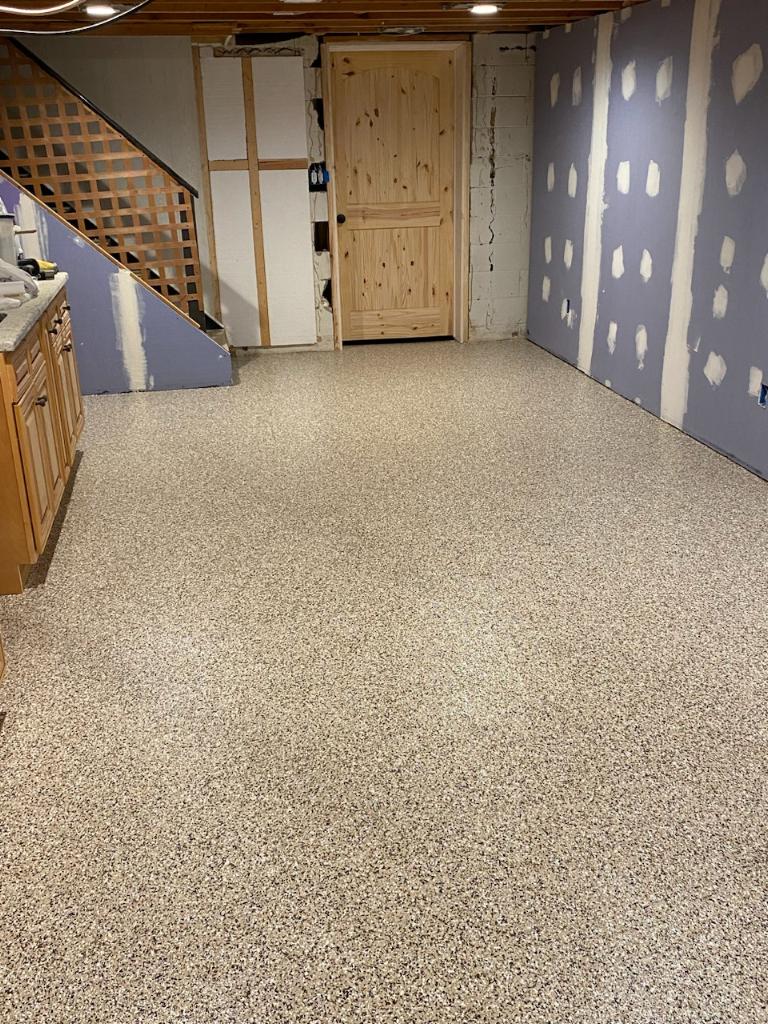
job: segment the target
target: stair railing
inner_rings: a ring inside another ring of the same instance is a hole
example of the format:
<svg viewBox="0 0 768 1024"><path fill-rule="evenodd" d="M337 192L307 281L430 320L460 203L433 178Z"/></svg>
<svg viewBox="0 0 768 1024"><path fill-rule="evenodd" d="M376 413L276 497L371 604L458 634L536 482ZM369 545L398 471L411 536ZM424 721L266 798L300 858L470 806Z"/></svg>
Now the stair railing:
<svg viewBox="0 0 768 1024"><path fill-rule="evenodd" d="M0 39L0 168L80 231L188 315L198 319L202 310L202 288L194 209L197 191L167 165L14 39Z"/></svg>

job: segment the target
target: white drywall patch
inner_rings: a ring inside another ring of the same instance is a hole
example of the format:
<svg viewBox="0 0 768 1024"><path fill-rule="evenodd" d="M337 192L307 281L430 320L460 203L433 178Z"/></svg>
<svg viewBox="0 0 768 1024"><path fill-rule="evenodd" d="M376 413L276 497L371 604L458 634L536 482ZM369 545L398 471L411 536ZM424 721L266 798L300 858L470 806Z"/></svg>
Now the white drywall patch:
<svg viewBox="0 0 768 1024"><path fill-rule="evenodd" d="M553 162L550 162L547 173L547 189L550 193L554 190L555 182L555 166Z"/></svg>
<svg viewBox="0 0 768 1024"><path fill-rule="evenodd" d="M299 56L263 56L251 58L257 143L259 159L279 159L304 158L308 156L303 58Z"/></svg>
<svg viewBox="0 0 768 1024"><path fill-rule="evenodd" d="M263 171L259 175L261 198L271 345L311 345L317 342L314 293L314 277L309 196L306 171L301 170Z"/></svg>
<svg viewBox="0 0 768 1024"><path fill-rule="evenodd" d="M716 319L724 319L727 313L729 298L728 290L721 284L716 290L713 301L713 317Z"/></svg>
<svg viewBox="0 0 768 1024"><path fill-rule="evenodd" d="M617 339L618 325L615 321L610 321L607 338L607 344L610 352L612 355L615 351Z"/></svg>
<svg viewBox="0 0 768 1024"><path fill-rule="evenodd" d="M768 255L766 255L764 263L762 268L760 280L763 287L766 291L767 296L768 294Z"/></svg>
<svg viewBox="0 0 768 1024"><path fill-rule="evenodd" d="M646 182L646 193L649 197L654 198L658 197L660 190L660 168L657 162L651 160L649 163Z"/></svg>
<svg viewBox="0 0 768 1024"><path fill-rule="evenodd" d="M608 120L612 66L611 47L613 28L613 14L606 14L598 17L594 72L592 129L586 191L586 201L582 255L581 316L579 339L578 368L589 375L591 368L598 309L600 267L602 258L602 229L605 206L605 175L608 152Z"/></svg>
<svg viewBox="0 0 768 1024"><path fill-rule="evenodd" d="M566 240L564 246L564 252L563 257L566 268L570 269L572 265L574 253L574 248L572 240Z"/></svg>
<svg viewBox="0 0 768 1024"><path fill-rule="evenodd" d="M560 73L556 73L551 77L550 86L550 98L551 106L554 108L558 102L560 85Z"/></svg>
<svg viewBox="0 0 768 1024"><path fill-rule="evenodd" d="M657 72L656 81L656 100L659 105L671 95L673 79L673 59L671 56L662 61Z"/></svg>
<svg viewBox="0 0 768 1024"><path fill-rule="evenodd" d="M209 160L243 159L247 158L245 127L244 99L241 60L229 57L203 57L201 61L202 82L208 153Z"/></svg>
<svg viewBox="0 0 768 1024"><path fill-rule="evenodd" d="M545 262L548 264L550 264L552 260L552 239L550 235L545 238L544 246Z"/></svg>
<svg viewBox="0 0 768 1024"><path fill-rule="evenodd" d="M551 291L551 280L548 276L544 276L542 284L542 298L544 302L549 302Z"/></svg>
<svg viewBox="0 0 768 1024"><path fill-rule="evenodd" d="M641 324L637 328L635 336L635 348L638 367L640 370L644 369L646 356L648 349L648 336L646 326Z"/></svg>
<svg viewBox="0 0 768 1024"><path fill-rule="evenodd" d="M703 203L707 156L707 125L712 75L712 59L721 0L695 0L689 62L680 195L673 262L670 310L663 362L660 415L665 420L682 429L688 401L690 357L688 342L693 303L692 287L695 249Z"/></svg>
<svg viewBox="0 0 768 1024"><path fill-rule="evenodd" d="M625 270L623 246L618 246L614 251L612 257L612 276L617 280L623 277Z"/></svg>
<svg viewBox="0 0 768 1024"><path fill-rule="evenodd" d="M571 164L568 179L568 193L571 198L575 198L578 190L578 175L574 164Z"/></svg>
<svg viewBox="0 0 768 1024"><path fill-rule="evenodd" d="M725 173L726 175L726 184L729 195L733 197L738 196L741 192L746 181L747 175L747 169L745 163L738 150L735 150L726 163Z"/></svg>
<svg viewBox="0 0 768 1024"><path fill-rule="evenodd" d="M727 372L727 366L723 357L713 351L710 351L703 371L709 382L713 387L717 387L721 384L725 377Z"/></svg>
<svg viewBox="0 0 768 1024"><path fill-rule="evenodd" d="M734 97L736 104L740 104L753 89L762 75L764 66L762 50L759 44L755 43L746 52L742 54L734 61L732 71L732 84Z"/></svg>
<svg viewBox="0 0 768 1024"><path fill-rule="evenodd" d="M259 310L251 207L250 174L245 170L211 172L211 197L221 298L222 319L231 345L239 347L260 345Z"/></svg>
<svg viewBox="0 0 768 1024"><path fill-rule="evenodd" d="M625 100L629 101L636 92L637 84L637 68L636 61L632 61L624 67L622 74L622 94Z"/></svg>
<svg viewBox="0 0 768 1024"><path fill-rule="evenodd" d="M648 249L644 249L641 257L640 268L640 273L643 280L646 284L651 279L653 272L653 261L652 256Z"/></svg>
<svg viewBox="0 0 768 1024"><path fill-rule="evenodd" d="M619 163L617 173L617 187L619 192L625 195L629 194L631 185L631 165L629 161L623 161Z"/></svg>
<svg viewBox="0 0 768 1024"><path fill-rule="evenodd" d="M720 264L723 271L728 274L731 272L735 258L736 247L735 240L729 236L725 236L722 244L720 256Z"/></svg>
<svg viewBox="0 0 768 1024"><path fill-rule="evenodd" d="M144 335L141 320L139 290L141 286L128 269L120 269L110 277L110 285L113 319L119 340L121 353L130 391L145 391L149 388Z"/></svg>
<svg viewBox="0 0 768 1024"><path fill-rule="evenodd" d="M761 368L752 366L750 368L749 375L748 394L753 397L760 397L761 389L763 382L763 372Z"/></svg>
<svg viewBox="0 0 768 1024"><path fill-rule="evenodd" d="M580 105L582 101L583 90L582 81L582 72L581 65L575 69L573 76L572 89L572 105L575 107Z"/></svg>

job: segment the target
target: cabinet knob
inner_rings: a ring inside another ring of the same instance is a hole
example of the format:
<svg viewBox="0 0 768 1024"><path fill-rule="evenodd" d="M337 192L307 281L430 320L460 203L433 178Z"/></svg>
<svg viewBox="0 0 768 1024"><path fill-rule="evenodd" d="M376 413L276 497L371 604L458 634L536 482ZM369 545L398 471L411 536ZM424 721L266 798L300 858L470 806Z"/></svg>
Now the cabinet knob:
<svg viewBox="0 0 768 1024"><path fill-rule="evenodd" d="M341 213L337 215L336 219L338 224L343 225L346 221L346 216L342 213Z"/></svg>
<svg viewBox="0 0 768 1024"><path fill-rule="evenodd" d="M58 329L54 327L55 328L48 328L48 333L51 335L55 335L58 333Z"/></svg>
<svg viewBox="0 0 768 1024"><path fill-rule="evenodd" d="M71 352L73 347L71 343L67 343L69 344L62 345L61 350L64 352Z"/></svg>
<svg viewBox="0 0 768 1024"><path fill-rule="evenodd" d="M63 324L63 318L59 317L54 320L54 324L59 325Z"/></svg>
<svg viewBox="0 0 768 1024"><path fill-rule="evenodd" d="M36 406L44 407L48 404L48 395L40 395L35 401Z"/></svg>
<svg viewBox="0 0 768 1024"><path fill-rule="evenodd" d="M62 310L65 312L69 312L71 310L71 306L68 304L64 304L66 305L62 306Z"/></svg>

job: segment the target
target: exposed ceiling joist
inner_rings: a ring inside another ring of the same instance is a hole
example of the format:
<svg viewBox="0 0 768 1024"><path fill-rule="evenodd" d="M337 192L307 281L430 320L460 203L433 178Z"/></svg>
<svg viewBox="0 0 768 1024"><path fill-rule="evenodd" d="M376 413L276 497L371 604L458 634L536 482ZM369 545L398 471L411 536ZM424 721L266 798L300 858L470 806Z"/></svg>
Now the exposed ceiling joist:
<svg viewBox="0 0 768 1024"><path fill-rule="evenodd" d="M646 0L499 0L499 11L491 15L475 15L468 9L469 5L442 0L326 0L319 1L265 0L256 3L245 0L154 0L141 9L113 25L96 30L91 34L140 35L191 35L197 38L216 38L241 33L374 34L401 29L422 30L428 33L521 32L565 23L640 3ZM61 15L44 19L1 15L0 24L19 29L67 29L93 23L93 18L76 8ZM28 6L45 6L50 0L26 0Z"/></svg>

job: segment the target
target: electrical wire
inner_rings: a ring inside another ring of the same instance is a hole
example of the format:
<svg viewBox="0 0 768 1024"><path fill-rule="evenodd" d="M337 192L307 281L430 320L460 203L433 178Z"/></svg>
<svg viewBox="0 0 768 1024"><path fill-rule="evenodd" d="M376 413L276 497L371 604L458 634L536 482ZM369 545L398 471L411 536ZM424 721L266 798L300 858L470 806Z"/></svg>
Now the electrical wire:
<svg viewBox="0 0 768 1024"><path fill-rule="evenodd" d="M119 12L108 18L96 21L92 24L85 25L69 29L36 30L30 29L21 29L5 26L0 26L0 35L19 36L64 36L78 34L94 30L116 22L149 5L154 0L142 0L130 8ZM79 4L83 0L78 0Z"/></svg>
<svg viewBox="0 0 768 1024"><path fill-rule="evenodd" d="M35 17L61 13L81 4L83 0L66 0L66 2L59 4L56 7L28 9L14 7L10 6L0 5L0 13L4 13L28 17Z"/></svg>

